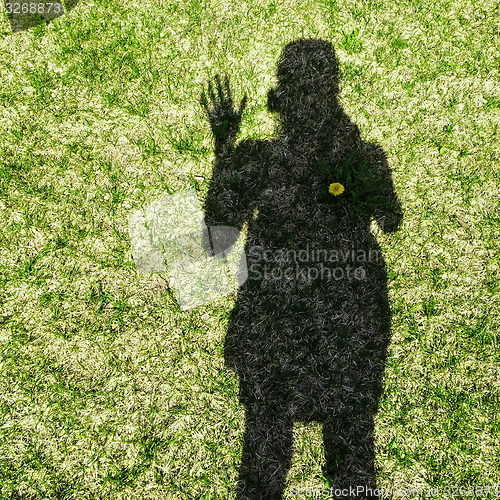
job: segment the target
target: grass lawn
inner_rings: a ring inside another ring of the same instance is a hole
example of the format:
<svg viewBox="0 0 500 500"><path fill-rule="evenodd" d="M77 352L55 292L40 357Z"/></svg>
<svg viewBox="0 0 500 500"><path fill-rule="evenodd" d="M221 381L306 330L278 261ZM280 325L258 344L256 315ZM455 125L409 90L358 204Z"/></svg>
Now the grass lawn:
<svg viewBox="0 0 500 500"><path fill-rule="evenodd" d="M189 0L181 1L79 0L72 9L49 24L13 33L5 9L0 6L0 453L0 499L234 499L246 417L238 396L238 377L224 365L224 338L236 295L181 312L164 276L137 272L131 253L127 224L130 213L165 194L195 187L201 202L207 196L214 161L213 138L200 101L201 90L216 73L229 74L236 99L249 95L239 138L269 139L275 134L275 118L267 110L267 92L276 82L276 62L286 43L303 37L324 38L335 45L340 67L340 102L364 139L384 149L405 217L399 231L388 236L373 228L387 263L393 332L375 430L376 471L380 488L440 488L433 498L449 498L446 488L465 499L454 487L500 486L500 139L500 6L494 1L349 0L232 2ZM294 425L294 453L284 498L297 498L293 491L324 487L321 423ZM484 489L483 498L497 498Z"/></svg>

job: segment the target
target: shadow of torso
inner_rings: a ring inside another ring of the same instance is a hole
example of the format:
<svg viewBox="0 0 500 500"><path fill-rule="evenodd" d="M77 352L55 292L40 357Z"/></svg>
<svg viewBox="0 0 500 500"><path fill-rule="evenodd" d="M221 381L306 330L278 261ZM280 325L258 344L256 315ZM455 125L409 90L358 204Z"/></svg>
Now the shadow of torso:
<svg viewBox="0 0 500 500"><path fill-rule="evenodd" d="M355 126L343 114L344 123L339 123L338 137L331 137L331 146L322 157L302 155L283 137L268 141L251 141L240 143L233 158L241 175L238 179L239 208L244 215L234 213L228 219L240 227L242 219L248 219L246 251L249 277L239 291L237 301L231 315L225 342L225 362L240 375L240 397L243 404L272 406L282 415L297 420L322 420L364 406L367 411L375 410L380 389L386 350L389 341L388 326L389 313L384 262L377 242L369 229L374 207L371 199L356 200L351 191L336 197L329 193L327 176L318 164L347 166L354 150L358 161L368 158L375 168L385 165L380 150L361 141ZM360 186L352 185L352 175L350 189L359 191Z"/></svg>

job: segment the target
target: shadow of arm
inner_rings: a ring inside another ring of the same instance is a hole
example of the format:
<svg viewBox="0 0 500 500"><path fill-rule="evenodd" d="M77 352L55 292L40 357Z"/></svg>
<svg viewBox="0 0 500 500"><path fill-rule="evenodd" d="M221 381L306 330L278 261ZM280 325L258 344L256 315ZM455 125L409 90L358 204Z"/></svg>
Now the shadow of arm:
<svg viewBox="0 0 500 500"><path fill-rule="evenodd" d="M262 175L260 159L261 153L258 141L244 141L235 148L225 148L219 151L216 157L212 178L204 206L205 214L205 221L209 226L220 225L230 226L240 230L250 215L252 203L259 195Z"/></svg>
<svg viewBox="0 0 500 500"><path fill-rule="evenodd" d="M376 151L378 171L378 202L373 214L373 218L384 233L395 233L399 228L403 219L403 213L400 201L394 188L394 184L392 178L392 174L385 154L382 149L377 147Z"/></svg>

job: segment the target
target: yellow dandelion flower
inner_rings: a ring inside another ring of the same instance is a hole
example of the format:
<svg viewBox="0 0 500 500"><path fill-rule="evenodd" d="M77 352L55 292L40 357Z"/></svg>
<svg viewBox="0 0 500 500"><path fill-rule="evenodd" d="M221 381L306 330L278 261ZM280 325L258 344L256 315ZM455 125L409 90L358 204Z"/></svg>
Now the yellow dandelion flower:
<svg viewBox="0 0 500 500"><path fill-rule="evenodd" d="M329 187L329 192L334 195L336 196L342 194L344 191L345 190L343 185L339 183L331 183Z"/></svg>

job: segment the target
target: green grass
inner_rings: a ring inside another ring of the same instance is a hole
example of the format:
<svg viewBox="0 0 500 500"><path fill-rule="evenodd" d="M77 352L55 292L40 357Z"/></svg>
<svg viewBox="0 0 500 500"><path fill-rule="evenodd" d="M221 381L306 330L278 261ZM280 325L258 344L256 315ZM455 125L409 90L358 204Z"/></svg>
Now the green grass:
<svg viewBox="0 0 500 500"><path fill-rule="evenodd" d="M13 34L3 9L0 13L0 388L0 497L29 499L110 498L233 498L241 453L245 414L238 400L238 379L223 364L223 338L235 296L181 313L163 278L136 271L130 251L127 224L131 211L165 194L196 185L201 201L207 193L214 158L212 138L199 101L202 88L216 73L229 73L237 100L246 92L250 99L242 121L241 138L270 138L274 132L274 119L266 110L266 93L275 82L276 60L286 43L301 37L323 37L335 45L341 68L341 103L366 140L380 145L388 156L405 214L402 229L390 237L377 233L388 267L393 320L392 341L376 428L378 485L390 488L422 488L500 484L500 315L499 292L500 230L499 143L499 7L495 2L360 1L152 2L80 0L71 11L48 24ZM323 487L320 424L297 424L289 488ZM199 186L193 176L205 178Z"/></svg>

